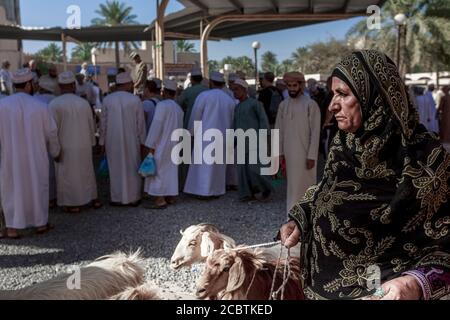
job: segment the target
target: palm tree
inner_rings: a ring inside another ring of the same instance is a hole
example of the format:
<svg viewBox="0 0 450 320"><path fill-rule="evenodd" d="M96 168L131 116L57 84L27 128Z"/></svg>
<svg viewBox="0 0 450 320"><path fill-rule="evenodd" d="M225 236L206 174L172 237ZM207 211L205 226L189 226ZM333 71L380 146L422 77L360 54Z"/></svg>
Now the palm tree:
<svg viewBox="0 0 450 320"><path fill-rule="evenodd" d="M38 51L35 55L38 57L42 59L42 61L55 63L58 62L63 62L63 56L62 58L63 53L61 48L56 44L51 42L48 46Z"/></svg>
<svg viewBox="0 0 450 320"><path fill-rule="evenodd" d="M299 47L293 52L291 57L293 61L293 65L302 72L305 72L305 70L309 57L309 49L306 47Z"/></svg>
<svg viewBox="0 0 450 320"><path fill-rule="evenodd" d="M235 71L240 71L246 74L246 75L250 75L254 74L254 64L253 60L246 56L236 57L234 63Z"/></svg>
<svg viewBox="0 0 450 320"><path fill-rule="evenodd" d="M106 4L100 4L100 8L95 11L100 17L94 19L90 22L94 25L114 26L136 24L136 20L137 16L131 13L133 9L131 6L126 6L126 3L121 3L117 0L106 1ZM97 44L103 49L110 48L114 45L115 51L116 68L120 68L120 44L117 40L113 42L109 42ZM136 49L140 46L135 42L123 42L122 45L125 52L129 52L132 48Z"/></svg>
<svg viewBox="0 0 450 320"><path fill-rule="evenodd" d="M403 71L402 73L410 72L413 68L417 70L444 65L450 65L450 52L449 48L450 34L450 21L447 16L450 11L450 5L448 1L440 0L431 0L399 1L389 0L384 5L381 11L381 29L367 30L366 21L363 20L350 29L347 36L354 39L363 37L365 41L365 47L369 49L377 49L386 53L394 58L396 52L397 30L393 18L398 13L403 13L407 16L406 27L406 39L402 53L402 59L403 63L398 67Z"/></svg>
<svg viewBox="0 0 450 320"><path fill-rule="evenodd" d="M225 64L228 64L234 66L236 62L235 58L231 56L227 56L221 60L220 65L221 68L224 68Z"/></svg>
<svg viewBox="0 0 450 320"><path fill-rule="evenodd" d="M195 52L195 44L191 42L184 40L179 40L175 42L177 52L189 52L187 53Z"/></svg>
<svg viewBox="0 0 450 320"><path fill-rule="evenodd" d="M262 71L265 72L271 72L275 74L276 75L277 73L278 61L276 57L276 54L270 51L267 51L261 56L262 60L262 65L261 63Z"/></svg>
<svg viewBox="0 0 450 320"><path fill-rule="evenodd" d="M292 59L284 59L279 66L279 72L278 76L282 75L288 72L293 71L294 67L294 64Z"/></svg>
<svg viewBox="0 0 450 320"><path fill-rule="evenodd" d="M86 61L90 61L91 57L91 50L96 46L92 43L81 43L72 49L71 57L72 61L79 63L85 62Z"/></svg>
<svg viewBox="0 0 450 320"><path fill-rule="evenodd" d="M246 74L246 75L250 75L254 73L254 64L253 60L246 56L234 57L230 56L226 56L226 57L222 59L219 66L224 69L225 64L228 64L232 66L233 71L238 72L236 71L240 71Z"/></svg>
<svg viewBox="0 0 450 320"><path fill-rule="evenodd" d="M218 71L220 68L220 63L216 60L209 60L208 63L208 69L211 71Z"/></svg>

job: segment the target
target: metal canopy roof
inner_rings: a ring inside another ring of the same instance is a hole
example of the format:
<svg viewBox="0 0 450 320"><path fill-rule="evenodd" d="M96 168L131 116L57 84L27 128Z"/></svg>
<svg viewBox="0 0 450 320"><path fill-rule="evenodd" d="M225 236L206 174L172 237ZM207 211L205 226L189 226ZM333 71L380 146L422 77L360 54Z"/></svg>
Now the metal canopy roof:
<svg viewBox="0 0 450 320"><path fill-rule="evenodd" d="M177 0L186 8L180 11L167 15L164 20L165 28L166 32L175 32L200 36L200 25L203 20L203 28L211 21L220 16L234 14L248 15L255 14L293 14L330 15L330 20L336 20L343 19L342 14L348 15L347 17L362 15L366 15L367 7L371 5L377 5L381 7L385 0ZM211 34L212 37L221 38L234 38L254 34L263 33L308 25L323 22L323 18L316 21L311 19L309 20L287 21L249 21L227 22L215 27ZM336 14L336 18L333 19L332 14Z"/></svg>
<svg viewBox="0 0 450 320"><path fill-rule="evenodd" d="M381 6L386 0L177 0L186 7L180 11L165 16L165 40L190 39L199 39L201 35L200 26L203 22L203 28L211 21L218 17L226 15L273 14L299 14L326 15L341 14L334 19L331 15L329 20L343 19L342 14L355 15L366 15L366 10L368 6L373 4ZM36 40L51 41L60 41L63 33L69 41L86 42L133 41L153 40L151 30L155 27L153 22L149 29L147 25L103 26L92 26L79 29L66 29L58 27L50 28L27 28L19 26L12 26L0 25L0 39ZM213 40L234 38L248 35L280 30L308 25L323 22L323 19L314 19L293 21L241 21L225 22L217 26L212 30L209 39Z"/></svg>
<svg viewBox="0 0 450 320"><path fill-rule="evenodd" d="M145 25L130 25L109 27L107 26L99 26L83 27L80 29L64 29L59 27L49 28L26 28L18 26L14 26L0 25L0 39L36 40L51 41L61 41L61 35L63 34L67 37L71 38L75 41L82 42L136 41L141 41L145 40L150 41L152 40L152 34L151 30L144 31L149 26ZM182 37L168 33L166 37L168 40L179 39Z"/></svg>

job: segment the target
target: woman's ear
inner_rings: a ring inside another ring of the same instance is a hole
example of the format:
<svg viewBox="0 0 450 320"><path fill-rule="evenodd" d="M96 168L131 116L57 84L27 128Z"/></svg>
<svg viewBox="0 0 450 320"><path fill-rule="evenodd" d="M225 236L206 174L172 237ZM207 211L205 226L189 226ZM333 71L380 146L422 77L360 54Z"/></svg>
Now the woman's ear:
<svg viewBox="0 0 450 320"><path fill-rule="evenodd" d="M231 292L236 290L240 288L242 285L245 279L245 272L243 266L243 264L241 258L237 257L236 257L235 261L231 268L230 267L228 282L226 290L226 292Z"/></svg>

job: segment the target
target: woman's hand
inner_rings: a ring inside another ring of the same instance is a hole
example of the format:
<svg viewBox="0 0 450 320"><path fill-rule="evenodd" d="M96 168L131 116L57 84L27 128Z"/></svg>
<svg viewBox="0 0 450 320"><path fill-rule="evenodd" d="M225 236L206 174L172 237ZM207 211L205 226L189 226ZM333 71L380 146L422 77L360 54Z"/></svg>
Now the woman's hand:
<svg viewBox="0 0 450 320"><path fill-rule="evenodd" d="M299 242L300 238L300 231L297 225L294 221L289 221L289 222L282 226L280 230L281 242L288 249L293 247Z"/></svg>
<svg viewBox="0 0 450 320"><path fill-rule="evenodd" d="M364 299L367 300L420 300L422 297L422 288L418 282L413 276L409 275L405 275L394 279L389 281L385 283L381 286L385 294L383 297L372 296Z"/></svg>

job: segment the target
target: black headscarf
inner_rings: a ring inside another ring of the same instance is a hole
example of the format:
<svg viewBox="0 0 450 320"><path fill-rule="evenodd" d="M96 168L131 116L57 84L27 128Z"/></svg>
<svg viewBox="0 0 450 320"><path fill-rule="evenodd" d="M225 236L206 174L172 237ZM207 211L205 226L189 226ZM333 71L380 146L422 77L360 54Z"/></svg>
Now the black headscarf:
<svg viewBox="0 0 450 320"><path fill-rule="evenodd" d="M427 265L434 265L450 269L450 187L450 156L438 141L437 136L426 131L425 127L418 122L418 117L395 64L384 54L370 49L353 53L341 61L332 74L348 84L361 105L363 124L355 134L339 130L332 142L322 182L308 190L305 196L292 210L290 215L301 227L304 242L307 246L304 263L305 291L309 299L356 299L373 293L368 287L368 271L375 265L381 269L381 283L400 276L403 272Z"/></svg>

